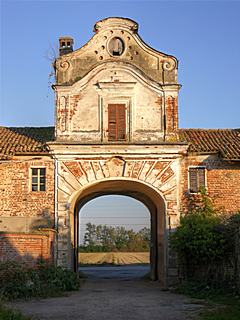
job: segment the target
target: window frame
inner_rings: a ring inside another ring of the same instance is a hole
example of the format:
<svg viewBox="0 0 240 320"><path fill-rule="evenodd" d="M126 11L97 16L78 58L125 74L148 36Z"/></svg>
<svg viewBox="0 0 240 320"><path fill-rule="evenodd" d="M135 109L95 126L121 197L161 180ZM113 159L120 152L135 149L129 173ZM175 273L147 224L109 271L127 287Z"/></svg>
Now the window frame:
<svg viewBox="0 0 240 320"><path fill-rule="evenodd" d="M126 47L125 41L120 37L115 35L116 36L111 37L108 42L107 45L107 50L111 57L117 58L122 56L125 53ZM112 43L114 39L119 40L121 42L122 48L122 52L118 54L114 54L114 50L111 49L113 49L111 45L111 43Z"/></svg>
<svg viewBox="0 0 240 320"><path fill-rule="evenodd" d="M127 144L131 141L132 137L132 106L133 102L131 96L124 96L115 95L111 96L103 96L101 102L101 127L102 133L101 140L102 142L110 145L113 144ZM125 117L126 115L126 140L124 141L109 141L108 138L108 104L125 104L126 110ZM111 90L116 87L107 87ZM119 82L116 82L117 86L119 86Z"/></svg>
<svg viewBox="0 0 240 320"><path fill-rule="evenodd" d="M133 108L135 104L134 97L134 88L137 82L127 82L115 81L115 76L119 81L118 75L113 74L113 82L98 82L95 87L98 92L99 100L98 102L100 115L99 122L99 129L101 136L101 142L108 144L128 144L132 139L133 122L132 115ZM118 142L114 142L108 141L108 104L116 104L114 103L120 104L122 103L126 105L126 141Z"/></svg>
<svg viewBox="0 0 240 320"><path fill-rule="evenodd" d="M198 166L188 166L188 193L191 194L199 194L200 191L195 192L191 191L190 178L190 169L204 169L204 181L205 183L204 188L207 189L207 170L206 166L202 165ZM198 188L199 189L199 185Z"/></svg>
<svg viewBox="0 0 240 320"><path fill-rule="evenodd" d="M47 171L46 166L32 166L28 169L30 169L30 177L29 186L30 192L46 192L47 188L47 182L46 184L47 178L46 179L47 173ZM37 175L33 175L33 169L37 169L38 170L38 174ZM37 179L37 183L33 183L33 177L36 176L37 176L38 180ZM40 171L41 169L45 169L45 174L41 176ZM44 183L41 183L40 180L41 177L44 177ZM37 185L37 190L33 190L33 185ZM40 190L41 184L44 185L44 190Z"/></svg>

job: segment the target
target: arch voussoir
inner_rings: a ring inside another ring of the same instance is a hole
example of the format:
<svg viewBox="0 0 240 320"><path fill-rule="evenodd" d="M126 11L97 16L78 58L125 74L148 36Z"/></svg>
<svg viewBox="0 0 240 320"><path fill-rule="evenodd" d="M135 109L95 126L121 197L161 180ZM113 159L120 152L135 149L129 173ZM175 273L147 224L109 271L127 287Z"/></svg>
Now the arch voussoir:
<svg viewBox="0 0 240 320"><path fill-rule="evenodd" d="M73 265L73 252L76 245L76 210L79 210L82 204L97 196L105 194L122 194L134 197L149 206L154 223L156 244L155 245L157 264L157 274L162 286L166 286L169 277L168 272L174 274L176 267L175 265L170 266L168 262L168 232L176 227L179 218L179 214L177 196L177 167L172 159L140 158L113 156L103 158L79 159L59 161L58 180L57 188L58 200L57 210L58 212L58 264L70 267Z"/></svg>

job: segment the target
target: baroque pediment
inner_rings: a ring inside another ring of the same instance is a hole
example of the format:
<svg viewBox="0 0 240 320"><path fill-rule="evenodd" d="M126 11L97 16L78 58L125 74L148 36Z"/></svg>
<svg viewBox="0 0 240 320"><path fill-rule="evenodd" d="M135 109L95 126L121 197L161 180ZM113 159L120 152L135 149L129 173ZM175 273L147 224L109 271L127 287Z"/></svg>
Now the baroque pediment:
<svg viewBox="0 0 240 320"><path fill-rule="evenodd" d="M71 85L79 80L84 78L90 71L102 64L107 68L109 62L124 62L132 65L136 67L149 78L161 84L177 84L177 70L178 64L176 58L153 49L142 40L138 34L138 24L132 20L124 18L107 18L96 23L94 27L95 35L82 47L70 53L64 55L58 58L55 62L57 85Z"/></svg>

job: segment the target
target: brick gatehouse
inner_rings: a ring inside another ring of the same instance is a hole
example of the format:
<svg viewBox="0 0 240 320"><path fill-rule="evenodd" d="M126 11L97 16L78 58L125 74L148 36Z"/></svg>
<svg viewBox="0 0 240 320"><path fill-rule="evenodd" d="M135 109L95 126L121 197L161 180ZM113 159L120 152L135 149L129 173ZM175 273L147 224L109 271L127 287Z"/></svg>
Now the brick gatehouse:
<svg viewBox="0 0 240 320"><path fill-rule="evenodd" d="M39 257L68 268L77 268L78 212L86 202L98 196L108 194L123 194L138 199L147 206L151 214L151 276L165 288L177 279L177 270L175 258L168 245L168 235L179 223L180 213L187 210L190 198L197 196L200 187L204 186L217 205L224 207L229 214L236 212L240 207L240 129L207 130L203 129L178 129L178 94L181 87L177 80L178 62L176 58L158 51L148 46L138 35L138 24L130 19L120 18L109 18L97 22L94 27L95 35L81 48L73 51L73 39L69 37L60 37L59 55L54 64L57 82L53 86L56 98L54 127L0 128L0 261L11 260L25 261L32 266Z"/></svg>

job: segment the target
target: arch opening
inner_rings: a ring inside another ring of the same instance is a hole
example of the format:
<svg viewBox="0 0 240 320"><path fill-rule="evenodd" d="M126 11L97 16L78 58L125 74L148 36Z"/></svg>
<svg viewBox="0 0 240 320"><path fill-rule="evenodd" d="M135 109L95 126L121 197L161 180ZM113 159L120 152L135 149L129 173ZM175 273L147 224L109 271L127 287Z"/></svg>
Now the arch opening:
<svg viewBox="0 0 240 320"><path fill-rule="evenodd" d="M83 206L91 200L104 195L121 195L130 197L136 199L146 206L150 213L151 223L150 263L151 269L150 274L152 280L159 280L161 287L167 287L166 278L167 280L167 263L167 250L168 246L167 241L167 230L165 214L165 201L162 195L158 191L144 183L132 180L120 179L109 179L107 180L95 182L82 189L73 196L71 200L70 214L71 236L71 241L73 250L72 255L72 264L75 270L78 270L78 254L79 230L79 212Z"/></svg>
<svg viewBox="0 0 240 320"><path fill-rule="evenodd" d="M127 279L127 280L145 277L150 273L150 250L151 236L150 213L148 208L140 201L125 195L115 195L110 194L99 196L89 201L80 209L78 217L79 221L79 228L78 243L79 249L78 256L79 270L91 277L98 278Z"/></svg>

